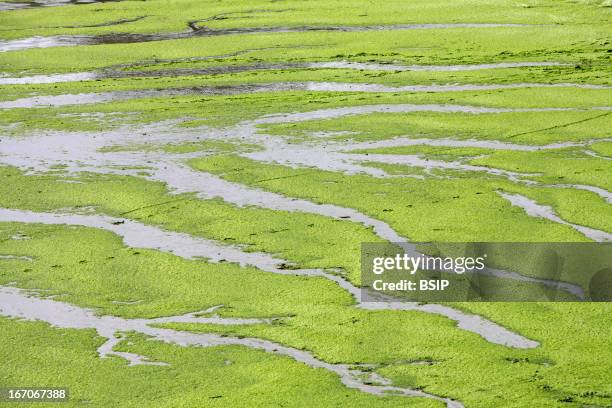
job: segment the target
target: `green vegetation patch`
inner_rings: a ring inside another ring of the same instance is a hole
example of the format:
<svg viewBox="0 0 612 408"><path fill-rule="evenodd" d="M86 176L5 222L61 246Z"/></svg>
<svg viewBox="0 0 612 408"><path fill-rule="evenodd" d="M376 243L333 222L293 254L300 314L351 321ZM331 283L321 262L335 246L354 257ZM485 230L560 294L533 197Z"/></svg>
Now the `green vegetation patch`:
<svg viewBox="0 0 612 408"><path fill-rule="evenodd" d="M441 403L421 398L381 397L346 388L334 374L318 369L312 369L287 357L282 357L237 346L209 347L181 347L147 339L143 336L132 334L114 349L148 356L151 360L166 362L170 366L128 366L126 361L116 357L100 359L94 350L105 341L92 330L57 329L40 322L28 322L0 318L0 356L3 362L3 385L43 384L69 388L70 401L62 406L90 406L103 408L111 406L138 407L145 405L160 407L187 407L198 406L233 407L242 405L246 401L257 407L270 407L285 406L308 407L315 405L344 405L348 400L353 407L395 407L402 406L422 408L442 407ZM36 406L53 407L58 403L37 403Z"/></svg>
<svg viewBox="0 0 612 408"><path fill-rule="evenodd" d="M303 138L314 132L331 132L340 131L353 132L348 136L340 135L330 139L347 139L359 141L386 139L399 136L405 136L415 138L437 138L498 140L518 144L541 145L562 142L581 142L609 137L609 129L612 124L612 116L607 112L551 111L549 112L516 112L485 114L419 112L415 113L376 113L351 116L349 120L345 117L322 120L315 120L293 123L261 125L262 132L277 135L284 135ZM543 95L547 91L539 90Z"/></svg>

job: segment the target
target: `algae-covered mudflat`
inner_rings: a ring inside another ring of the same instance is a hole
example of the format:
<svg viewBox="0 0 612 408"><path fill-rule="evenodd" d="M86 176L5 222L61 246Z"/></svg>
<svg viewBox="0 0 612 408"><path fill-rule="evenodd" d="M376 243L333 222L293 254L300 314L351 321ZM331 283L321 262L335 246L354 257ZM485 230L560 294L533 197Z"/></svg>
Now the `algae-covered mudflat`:
<svg viewBox="0 0 612 408"><path fill-rule="evenodd" d="M19 406L164 407L590 407L612 407L612 309L609 302L365 302L361 297L360 251L363 243L458 242L612 242L612 3L608 0L506 0L300 1L191 0L99 1L4 0L0 8L0 389L48 387L69 389L69 398L61 402L0 402ZM517 289L529 294L548 282L536 271L514 276ZM593 287L579 272L562 284L580 298Z"/></svg>

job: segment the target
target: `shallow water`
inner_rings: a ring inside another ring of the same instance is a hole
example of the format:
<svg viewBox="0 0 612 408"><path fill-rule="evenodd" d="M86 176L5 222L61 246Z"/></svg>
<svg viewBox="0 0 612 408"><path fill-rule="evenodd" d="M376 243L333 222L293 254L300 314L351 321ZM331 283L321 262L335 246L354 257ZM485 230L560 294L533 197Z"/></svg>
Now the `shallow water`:
<svg viewBox="0 0 612 408"><path fill-rule="evenodd" d="M79 72L77 73L60 74L40 75L26 76L20 77L0 76L0 85L37 84L71 82L89 81L97 79L98 75L93 72Z"/></svg>
<svg viewBox="0 0 612 408"><path fill-rule="evenodd" d="M442 315L456 322L459 328L475 333L490 342L516 348L536 348L539 344L484 318L459 311L446 306L429 304L424 305L412 302L361 302L361 290L341 277L327 272L315 269L284 269L279 265L290 262L274 258L266 254L254 252L245 252L238 247L226 245L180 233L165 231L135 221L98 215L42 213L23 210L7 209L0 208L0 222L13 222L36 223L56 225L77 225L105 229L122 237L126 245L133 247L155 249L189 259L203 257L212 262L218 262L223 259L245 266L251 265L268 272L284 275L297 275L324 278L334 282L351 294L360 308L384 310L412 310Z"/></svg>
<svg viewBox="0 0 612 408"><path fill-rule="evenodd" d="M465 71L512 68L535 67L566 66L570 64L555 62L507 62L476 64L454 65L405 65L374 63L365 63L345 61L335 61L331 62L318 62L310 63L311 68L334 69L349 69L379 71Z"/></svg>
<svg viewBox="0 0 612 408"><path fill-rule="evenodd" d="M37 1L11 2L0 2L0 11L4 11L25 8L48 7L71 5L88 4L98 3L113 2L122 1L120 0L35 0Z"/></svg>
<svg viewBox="0 0 612 408"><path fill-rule="evenodd" d="M208 173L195 171L182 163L185 159L204 154L172 155L157 151L136 151L100 152L101 148L126 145L175 143L211 139L257 144L265 150L242 154L251 159L346 172L352 174L361 172L378 177L387 177L385 171L364 165L369 161L395 162L427 168L448 168L460 170L484 172L508 178L514 181L524 181L519 178L530 174L521 174L485 167L450 162L428 161L415 156L361 155L341 152L343 145L328 144L329 148L312 144L287 144L280 138L259 134L257 126L263 124L295 122L377 112L413 112L424 111L447 112L464 112L474 114L525 111L568 110L564 109L507 109L449 105L420 105L400 104L396 105L372 105L326 109L296 113L269 115L254 120L241 123L229 129L199 129L170 131L162 125L145 126L136 131L128 129L91 134L87 133L51 133L46 135L23 138L5 138L0 141L0 163L18 167L28 171L49 171L56 165L66 166L67 173L90 171L102 173L140 175L144 166L150 180L163 181L173 193L195 192L202 198L207 199L219 197L228 202L241 206L250 205L284 211L298 211L317 214L371 226L379 237L389 242L406 242L405 238L396 233L389 225L352 209L326 204L317 204L301 199L296 199L227 181Z"/></svg>
<svg viewBox="0 0 612 408"><path fill-rule="evenodd" d="M108 340L98 349L99 356L117 355L127 359L131 365L143 364L166 365L162 362L149 362L145 357L129 353L112 351L112 348L122 340L114 336L125 332L132 331L146 335L155 340L182 346L213 347L217 346L236 345L289 357L296 361L314 368L319 368L336 374L346 387L356 389L362 392L378 395L384 395L389 392L402 396L429 398L444 402L448 408L459 408L464 407L460 402L426 393L422 391L388 385L389 381L377 375L373 378L368 373L344 364L333 364L317 359L309 352L285 346L270 341L253 338L239 338L210 334L205 334L151 327L152 324L161 323L155 319L126 319L109 316L96 316L93 311L53 300L30 297L23 291L12 287L0 286L0 314L9 317L31 320L39 320L50 324L55 327L77 329L95 329L100 336L104 337ZM383 385L374 385L377 379L383 380Z"/></svg>
<svg viewBox="0 0 612 408"><path fill-rule="evenodd" d="M29 3L22 3L4 2L0 2L0 11L5 11L16 10L25 8L29 7Z"/></svg>
<svg viewBox="0 0 612 408"><path fill-rule="evenodd" d="M317 204L304 200L296 199L230 182L212 174L196 171L183 164L181 160L197 156L169 154L145 149L130 151L100 152L101 148L125 145L177 143L188 141L215 139L245 143L254 143L264 148L263 152L245 153L245 155L268 154L267 160L296 159L305 154L311 154L307 165L318 165L320 161L335 155L347 161L349 166L357 166L347 160L373 160L370 155L364 157L334 151L335 147L324 153L320 145L296 145L296 150L288 153L288 145L283 145L282 139L259 134L257 126L261 124L293 122L374 112L410 112L419 111L464 112L475 114L504 112L516 110L452 105L376 105L338 108L296 113L269 115L225 129L169 129L169 123L139 127L138 131L126 129L92 134L84 133L49 133L43 136L20 138L6 138L0 141L0 161L30 171L48 171L58 164L66 165L67 173L86 171L117 174L133 174L128 170L121 170L122 167L146 165L149 179L165 182L174 193L195 192L201 198L208 199L218 197L237 205L251 205L285 211L304 211L372 226L377 235L387 241L405 243L406 239L400 236L388 225L351 209L325 204ZM361 303L359 307L422 311L440 314L456 321L459 327L475 332L489 341L514 347L525 348L537 347L537 343L484 319L438 305L423 305L394 302L381 302L374 304ZM239 249L233 255L226 253L231 249L224 246L223 258L252 265L270 272L289 275L299 274L325 278L337 283L359 301L360 290L339 276L318 270L282 270L275 266L284 261L261 254L246 263L243 252ZM164 241L164 245L153 245L136 241L125 242L172 251L181 257L181 250L195 249L201 256L214 258L214 252L219 249L209 242L203 247L193 247L192 237L183 234L173 235L168 240L164 232L149 230L145 233L125 236L148 239L154 238ZM139 231L140 226L132 222L109 226L107 219L106 228L121 235L121 224ZM56 220L57 215L44 215L40 220L50 216ZM26 216L24 222L35 222ZM191 257L196 255L183 252L183 255ZM165 245L179 245L176 249Z"/></svg>
<svg viewBox="0 0 612 408"><path fill-rule="evenodd" d="M556 215L551 207L539 204L537 202L519 194L512 194L503 192L499 192L499 195L506 199L513 205L521 208L531 217L543 218L561 224L566 225L578 231L588 238L598 242L612 242L612 234L602 231L580 225L568 222L560 218Z"/></svg>

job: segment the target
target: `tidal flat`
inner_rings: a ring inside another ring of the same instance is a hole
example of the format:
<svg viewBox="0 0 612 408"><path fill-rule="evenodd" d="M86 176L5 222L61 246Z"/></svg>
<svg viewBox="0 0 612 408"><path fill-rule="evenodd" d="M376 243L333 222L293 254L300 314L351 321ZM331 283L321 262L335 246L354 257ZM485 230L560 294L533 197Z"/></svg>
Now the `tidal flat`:
<svg viewBox="0 0 612 408"><path fill-rule="evenodd" d="M445 1L262 1L146 0L89 1L5 0L0 7L0 388L44 385L70 388L70 400L56 406L127 407L313 407L612 407L612 310L609 302L368 302L361 300L361 243L468 242L612 242L612 24L610 0ZM544 281L537 271L522 272L513 284L525 294L538 292ZM589 293L589 278L577 273L562 283L578 294Z"/></svg>

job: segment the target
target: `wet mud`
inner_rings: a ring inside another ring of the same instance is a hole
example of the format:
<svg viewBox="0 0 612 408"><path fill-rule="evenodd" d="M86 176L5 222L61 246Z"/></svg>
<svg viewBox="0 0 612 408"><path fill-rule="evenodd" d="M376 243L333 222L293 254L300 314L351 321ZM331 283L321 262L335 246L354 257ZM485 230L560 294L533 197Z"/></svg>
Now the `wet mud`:
<svg viewBox="0 0 612 408"><path fill-rule="evenodd" d="M55 74L14 77L8 76L0 77L0 85L87 81L91 80L111 78L160 77L173 77L207 75L218 75L247 72L300 69L334 69L381 70L392 65L381 64L341 63L337 62L293 63L262 63L243 65L230 65L195 68L152 69L142 70L134 69L140 66L152 66L163 63L206 60L223 56L213 56L209 57L197 57L172 60L159 60L144 62L140 62L109 67L96 71L65 74ZM424 85L403 87L406 91L443 92L450 90L477 90L498 89L517 87L541 86L546 87L581 87L589 89L601 89L607 87L599 85L579 84L550 84L534 83L533 85L525 84L510 84L506 85L498 84L473 85L469 84L434 85L430 86ZM518 67L567 65L559 63L534 62L530 63L501 63L495 64L435 66L392 66L394 71L466 71L499 68L509 66ZM376 92L397 92L396 87L373 84L363 84L371 87L376 86ZM351 83L350 86L360 86L360 83ZM237 55L243 52L236 52L227 56ZM499 86L503 88L486 88Z"/></svg>

